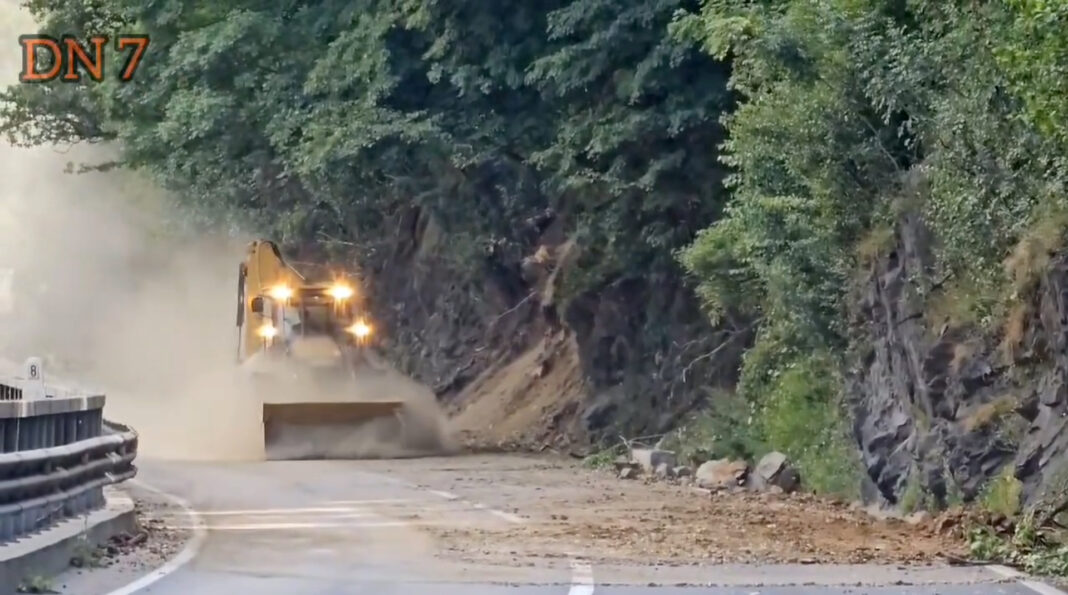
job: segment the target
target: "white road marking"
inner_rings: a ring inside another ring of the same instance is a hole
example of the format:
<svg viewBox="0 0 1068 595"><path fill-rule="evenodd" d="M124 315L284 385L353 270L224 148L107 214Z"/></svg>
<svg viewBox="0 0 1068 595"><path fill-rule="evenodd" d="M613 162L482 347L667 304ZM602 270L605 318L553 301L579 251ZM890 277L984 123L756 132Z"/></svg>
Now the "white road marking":
<svg viewBox="0 0 1068 595"><path fill-rule="evenodd" d="M1012 568L1001 565L987 565L986 568L999 575L1006 578L1016 579L1021 585L1041 595L1068 595L1063 591L1052 586L1038 581L1028 580L1026 574Z"/></svg>
<svg viewBox="0 0 1068 595"><path fill-rule="evenodd" d="M221 510L207 511L203 510L197 511L199 515L207 517L216 516L243 516L266 515L283 515L320 514L349 513L358 512L360 509L349 507L332 507L328 508L300 508L278 509L259 509L237 510Z"/></svg>
<svg viewBox="0 0 1068 595"><path fill-rule="evenodd" d="M491 508L481 503L473 503L472 506L476 509L485 511L493 515L515 524L521 524L525 522L523 518L511 513Z"/></svg>
<svg viewBox="0 0 1068 595"><path fill-rule="evenodd" d="M353 529L399 527L407 527L423 525L442 525L451 523L428 521L398 521L379 521L352 523L338 522L290 522L268 523L230 524L210 525L207 531L280 531L300 529L323 529L336 528ZM167 525L168 528L177 529L185 529L190 528L182 525Z"/></svg>
<svg viewBox="0 0 1068 595"><path fill-rule="evenodd" d="M191 523L189 527L193 532L193 536L177 556L156 570L106 595L130 595L139 591L176 571L196 557L203 545L206 538L207 532L204 522L188 502L180 497L170 494L141 481L131 479L130 483L139 487L163 496L184 510Z"/></svg>
<svg viewBox="0 0 1068 595"><path fill-rule="evenodd" d="M513 524L520 524L525 523L526 519L511 513L489 507L481 503L468 501L451 492L428 489L424 491L448 501L467 505L474 509L486 512ZM394 504L415 503L419 501L409 499L388 499L382 500L323 501L322 504L375 504ZM429 511L433 503L425 502L419 503L419 508L424 511Z"/></svg>
<svg viewBox="0 0 1068 595"><path fill-rule="evenodd" d="M496 516L514 524L523 524L525 521L525 519L514 514L494 509L489 509L488 512Z"/></svg>
<svg viewBox="0 0 1068 595"><path fill-rule="evenodd" d="M514 524L522 524L526 520L514 514L488 507L484 504L463 499L459 496L450 492L428 489L427 492L435 495L450 501L458 501L466 504L477 510L481 510Z"/></svg>
<svg viewBox="0 0 1068 595"><path fill-rule="evenodd" d="M572 570L572 580L568 595L593 595L595 588L592 567L589 563L577 558L572 558L570 565Z"/></svg>
<svg viewBox="0 0 1068 595"><path fill-rule="evenodd" d="M322 501L321 504L330 506L363 505L382 504L403 503L416 502L412 499L402 498L393 498L389 499L352 500L334 500Z"/></svg>

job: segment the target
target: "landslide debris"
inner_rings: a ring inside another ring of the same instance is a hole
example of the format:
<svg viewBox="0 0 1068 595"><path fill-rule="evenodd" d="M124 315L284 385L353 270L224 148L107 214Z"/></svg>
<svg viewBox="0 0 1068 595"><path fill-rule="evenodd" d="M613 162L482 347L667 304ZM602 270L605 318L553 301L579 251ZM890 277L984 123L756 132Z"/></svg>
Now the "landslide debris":
<svg viewBox="0 0 1068 595"><path fill-rule="evenodd" d="M916 525L901 519L877 518L856 504L823 499L801 493L696 490L675 480L663 482L646 473L634 481L619 481L613 469L591 470L574 460L555 456L474 455L441 461L434 459L410 461L401 466L384 467L395 473L409 474L423 485L440 486L471 500L521 514L530 520L520 525L504 524L493 527L428 527L440 539L447 557L469 561L511 563L515 557L554 558L568 552L596 563L625 564L792 563L862 563L921 564L944 561L946 557L967 558L967 546L958 534L938 531L933 523Z"/></svg>

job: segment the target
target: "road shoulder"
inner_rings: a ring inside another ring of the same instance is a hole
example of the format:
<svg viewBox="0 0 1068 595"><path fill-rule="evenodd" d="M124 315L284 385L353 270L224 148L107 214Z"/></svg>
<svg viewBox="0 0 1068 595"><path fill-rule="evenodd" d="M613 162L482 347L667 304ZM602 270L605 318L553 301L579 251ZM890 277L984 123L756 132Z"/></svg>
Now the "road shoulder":
<svg viewBox="0 0 1068 595"><path fill-rule="evenodd" d="M105 492L106 506L81 517L69 519L42 532L22 538L15 542L0 547L0 590L5 593L12 593L24 588L40 588L53 582L50 578L68 566L70 560L84 549L91 548L91 544L105 542L113 536L132 530L135 520L134 504L124 491L108 488Z"/></svg>
<svg viewBox="0 0 1068 595"><path fill-rule="evenodd" d="M180 505L162 494L144 488L136 484L131 484L126 489L133 501L136 518L136 526L106 543L95 555L78 560L64 572L51 580L56 592L66 595L109 595L122 589L133 582L156 571L178 557L193 537L193 530L171 527L165 520L185 512Z"/></svg>

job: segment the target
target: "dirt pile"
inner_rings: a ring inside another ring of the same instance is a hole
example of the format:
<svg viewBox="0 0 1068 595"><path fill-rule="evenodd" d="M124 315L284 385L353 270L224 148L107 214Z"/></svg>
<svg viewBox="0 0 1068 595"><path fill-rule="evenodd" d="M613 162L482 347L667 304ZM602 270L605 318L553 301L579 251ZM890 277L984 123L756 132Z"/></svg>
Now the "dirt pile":
<svg viewBox="0 0 1068 595"><path fill-rule="evenodd" d="M468 450L513 450L554 448L567 450L570 438L576 434L576 416L587 390L582 381L576 343L572 337L562 332L549 335L514 359L492 367L476 378L450 403L454 427Z"/></svg>
<svg viewBox="0 0 1068 595"><path fill-rule="evenodd" d="M573 460L553 456L477 455L444 460L432 459L373 467L522 516L527 520L522 524L503 524L495 528L429 528L440 538L449 558L506 564L521 556L555 558L571 554L598 564L655 564L679 565L722 562L841 563L867 563L924 564L967 555L964 541L950 532L938 532L933 525L914 525L902 520L879 519L849 503L829 501L802 494L761 494L696 491L683 486L654 481L620 481L612 472L587 470Z"/></svg>

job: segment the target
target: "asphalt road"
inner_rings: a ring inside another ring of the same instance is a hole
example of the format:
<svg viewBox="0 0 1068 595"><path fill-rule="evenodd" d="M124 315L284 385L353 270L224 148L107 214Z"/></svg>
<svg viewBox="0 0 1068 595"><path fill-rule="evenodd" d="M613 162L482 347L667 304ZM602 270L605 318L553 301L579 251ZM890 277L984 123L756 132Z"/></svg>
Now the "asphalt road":
<svg viewBox="0 0 1068 595"><path fill-rule="evenodd" d="M960 595L978 593L1023 595L1036 593L1023 584L1003 579L987 569L959 568L908 569L882 566L746 566L662 567L650 566L602 567L567 558L565 542L558 559L526 559L519 552L513 564L482 564L448 556L422 528L429 527L491 527L512 522L508 513L429 487L418 487L391 474L369 471L364 463L339 461L221 464L141 462L140 481L185 499L197 512L206 529L201 546L192 560L135 593L162 595L415 595L754 595L842 594L846 593ZM120 588L136 577L112 574L105 570L62 576L63 592L81 595L130 595L134 592ZM178 513L171 520L175 526L193 528L197 523Z"/></svg>

